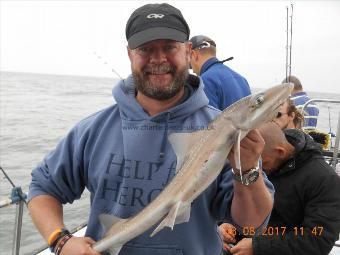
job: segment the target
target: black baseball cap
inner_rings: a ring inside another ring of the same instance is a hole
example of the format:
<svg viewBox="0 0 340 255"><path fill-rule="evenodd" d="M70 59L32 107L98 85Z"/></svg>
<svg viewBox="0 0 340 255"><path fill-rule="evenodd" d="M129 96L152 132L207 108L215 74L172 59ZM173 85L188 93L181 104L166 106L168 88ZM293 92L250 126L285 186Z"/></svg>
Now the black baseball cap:
<svg viewBox="0 0 340 255"><path fill-rule="evenodd" d="M208 36L202 35L198 35L193 37L188 41L192 42L192 49L195 49L200 47L205 48L212 46L216 47L216 43L210 38Z"/></svg>
<svg viewBox="0 0 340 255"><path fill-rule="evenodd" d="M127 39L129 48L134 49L150 41L161 39L168 39L183 42L188 41L190 32L189 27L181 13L178 9L168 4L164 3L162 4L147 4L135 10L131 15L126 26L126 39Z"/></svg>

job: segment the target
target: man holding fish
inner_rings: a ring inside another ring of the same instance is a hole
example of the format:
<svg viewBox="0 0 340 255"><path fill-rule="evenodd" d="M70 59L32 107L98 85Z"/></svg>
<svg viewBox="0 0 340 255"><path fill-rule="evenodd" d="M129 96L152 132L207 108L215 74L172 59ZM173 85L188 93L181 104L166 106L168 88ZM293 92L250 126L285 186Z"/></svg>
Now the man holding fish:
<svg viewBox="0 0 340 255"><path fill-rule="evenodd" d="M221 112L209 105L200 78L188 74L191 48L188 25L179 10L169 4L147 4L134 11L126 24L127 52L131 62L132 75L121 81L113 90L113 95L117 103L79 122L57 146L33 171L29 194L29 209L35 224L54 252L63 255L97 255L105 251L114 254L126 255L131 254L186 254L222 254L222 242L216 227L219 222L230 221L237 225L257 228L266 223L273 204L273 187L264 175L258 163L264 142L256 127L274 117L280 104L284 102L291 90L291 85L281 85L243 99ZM91 209L85 237L74 237L65 230L62 214L62 204L70 203L79 198L86 187L91 193Z"/></svg>

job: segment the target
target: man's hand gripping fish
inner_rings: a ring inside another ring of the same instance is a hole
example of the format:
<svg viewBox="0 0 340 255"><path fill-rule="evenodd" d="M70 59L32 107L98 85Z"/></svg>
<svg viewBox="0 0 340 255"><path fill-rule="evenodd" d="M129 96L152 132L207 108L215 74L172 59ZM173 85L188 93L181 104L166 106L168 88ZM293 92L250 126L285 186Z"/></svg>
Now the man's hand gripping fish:
<svg viewBox="0 0 340 255"><path fill-rule="evenodd" d="M99 252L109 249L111 255L117 255L124 244L159 223L151 235L151 237L165 227L173 229L174 225L190 221L191 204L214 180L218 176L226 162L229 153L233 146L237 169L241 171L240 156L240 142L247 134L251 130L266 122L270 121L276 116L279 107L290 95L292 88L291 84L282 84L241 99L224 110L216 119L212 121L206 129L191 133L172 133L168 138L177 157L176 175L160 194L147 206L137 214L127 219L121 219L108 215L101 215L101 221L108 230L103 239L94 244L93 248Z"/></svg>

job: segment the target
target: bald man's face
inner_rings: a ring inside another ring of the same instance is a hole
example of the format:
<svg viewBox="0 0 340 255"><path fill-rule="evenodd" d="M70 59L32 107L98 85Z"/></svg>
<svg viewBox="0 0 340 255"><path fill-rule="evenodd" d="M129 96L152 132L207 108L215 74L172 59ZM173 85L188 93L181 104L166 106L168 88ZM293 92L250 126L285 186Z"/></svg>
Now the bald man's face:
<svg viewBox="0 0 340 255"><path fill-rule="evenodd" d="M262 154L262 167L264 171L268 174L270 174L280 168L280 167L290 156L294 149L294 147L287 141L285 136L283 132L278 125L272 122L270 122L262 125L259 130L265 142L265 145Z"/></svg>
<svg viewBox="0 0 340 255"><path fill-rule="evenodd" d="M265 147L263 152L262 155L262 167L266 174L268 175L275 171L281 166L284 161L280 155L280 153L274 149L271 150L271 149Z"/></svg>

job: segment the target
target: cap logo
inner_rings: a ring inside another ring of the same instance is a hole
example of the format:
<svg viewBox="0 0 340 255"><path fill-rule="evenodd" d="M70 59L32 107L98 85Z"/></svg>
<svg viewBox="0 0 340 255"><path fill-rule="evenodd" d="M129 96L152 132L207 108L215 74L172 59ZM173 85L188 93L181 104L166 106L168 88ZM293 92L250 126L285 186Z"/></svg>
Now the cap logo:
<svg viewBox="0 0 340 255"><path fill-rule="evenodd" d="M154 19L161 18L162 18L166 15L162 14L157 14L154 13L147 15L147 18L151 19L152 18L156 18Z"/></svg>

